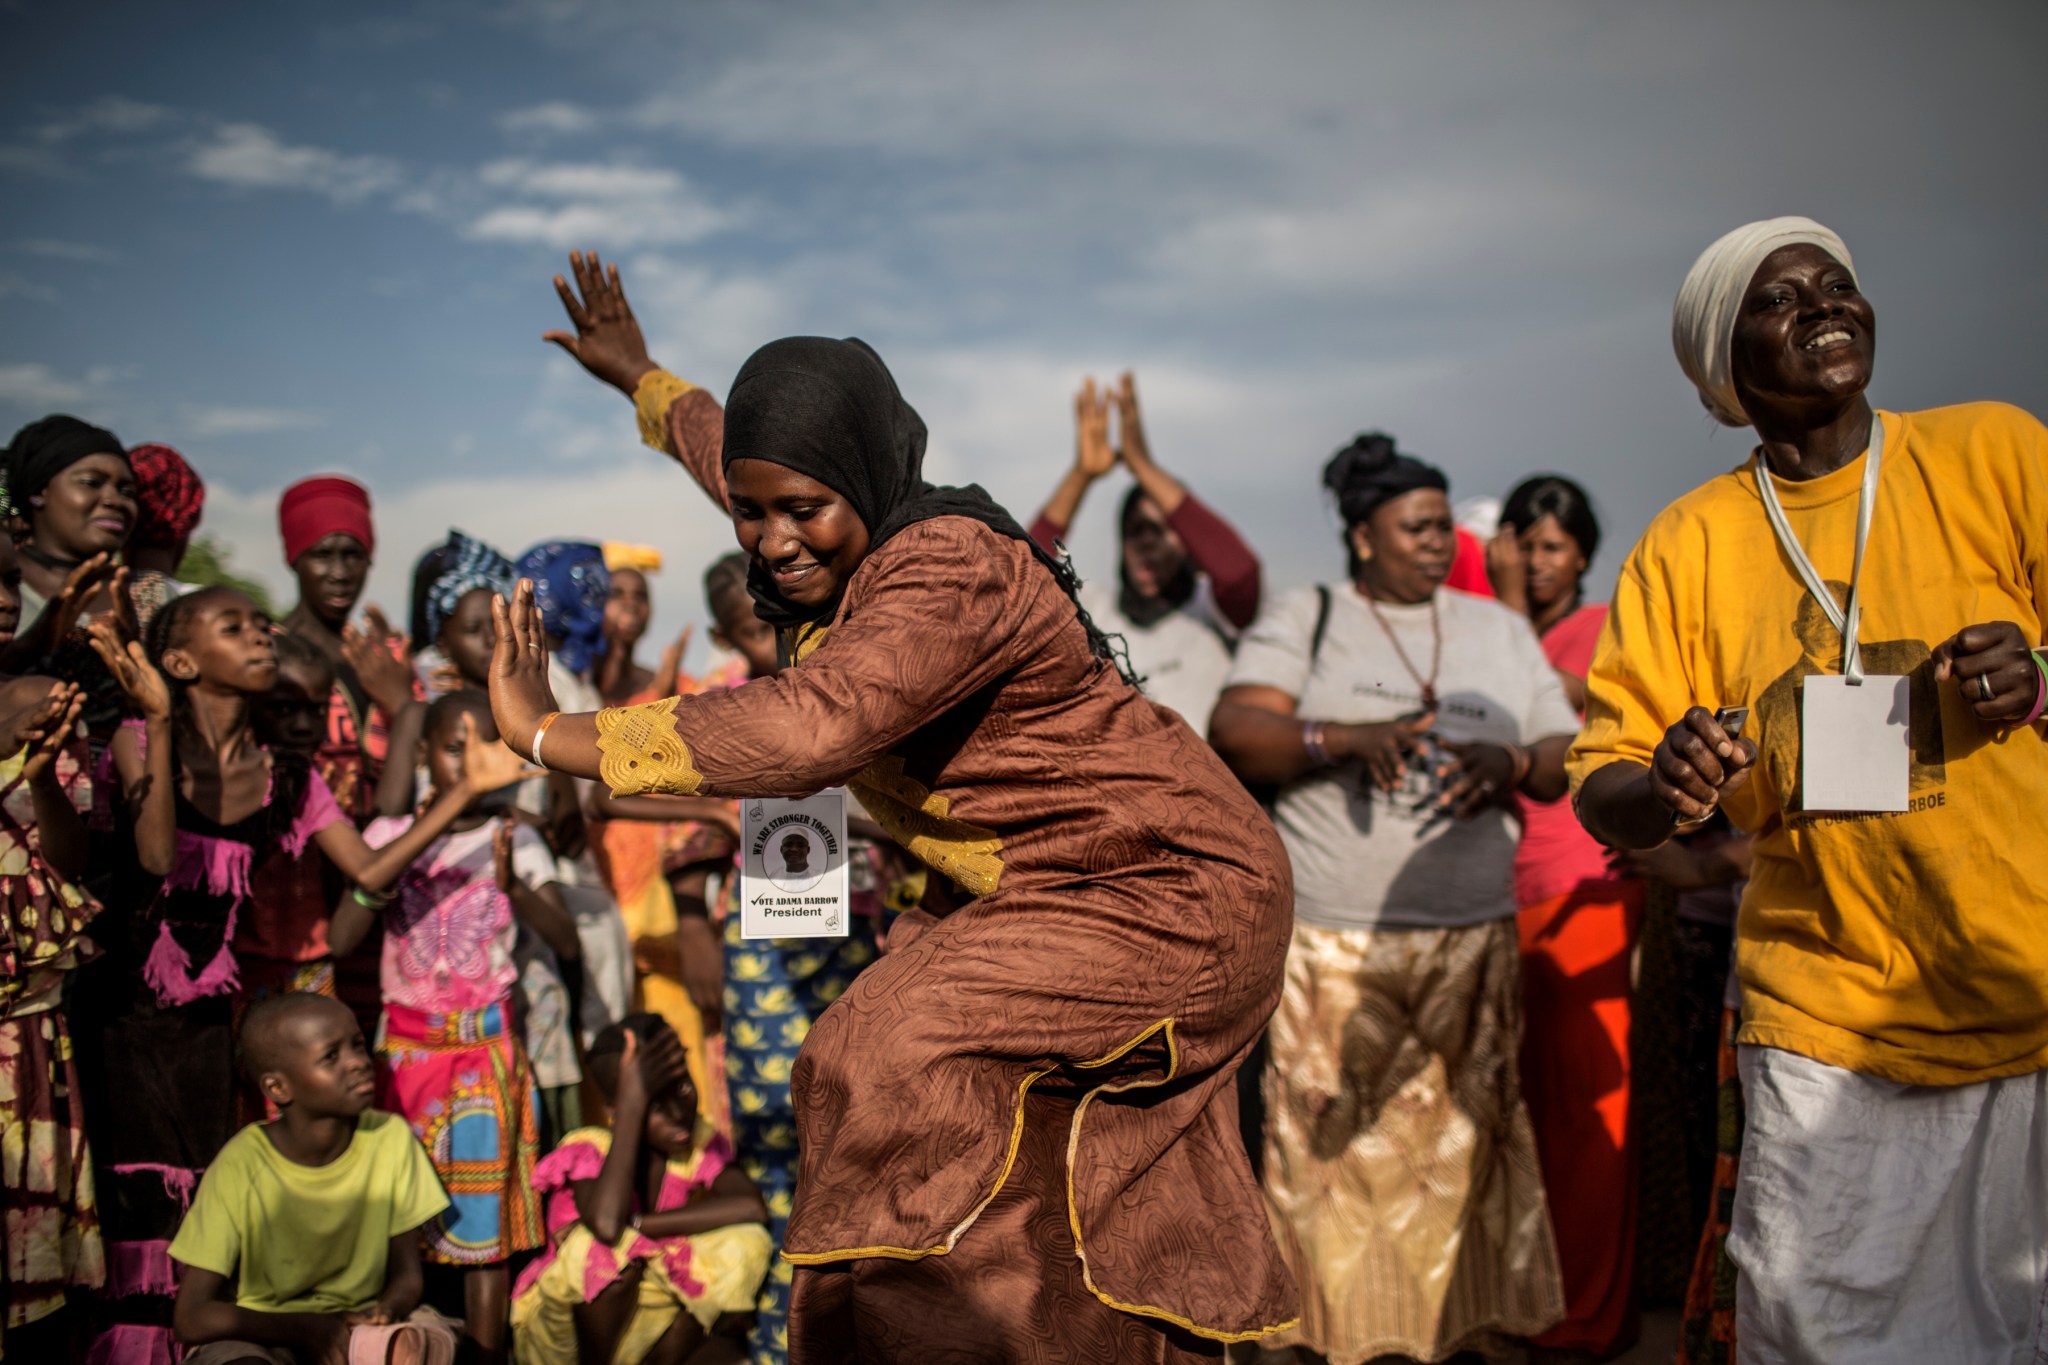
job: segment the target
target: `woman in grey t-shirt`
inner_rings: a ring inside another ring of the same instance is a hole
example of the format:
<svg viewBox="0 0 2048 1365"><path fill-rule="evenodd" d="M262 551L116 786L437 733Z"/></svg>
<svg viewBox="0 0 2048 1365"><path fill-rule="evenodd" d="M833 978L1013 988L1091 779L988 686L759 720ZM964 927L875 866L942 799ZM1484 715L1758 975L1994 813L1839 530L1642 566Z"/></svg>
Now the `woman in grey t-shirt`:
<svg viewBox="0 0 2048 1365"><path fill-rule="evenodd" d="M1270 604L1242 641L1211 726L1211 740L1246 782L1278 787L1274 816L1295 867L1296 923L1282 1001L1271 1025L1264 1182L1275 1232L1303 1294L1303 1320L1291 1339L1338 1361L1391 1353L1436 1360L1493 1335L1534 1335L1562 1317L1562 1291L1531 1130L1518 1086L1519 974L1511 874L1517 835L1507 804L1510 792L1552 801L1564 792L1563 758L1578 722L1527 620L1494 601L1441 587L1456 546L1445 476L1373 433L1336 454L1323 473L1345 519L1351 581L1298 591Z"/></svg>

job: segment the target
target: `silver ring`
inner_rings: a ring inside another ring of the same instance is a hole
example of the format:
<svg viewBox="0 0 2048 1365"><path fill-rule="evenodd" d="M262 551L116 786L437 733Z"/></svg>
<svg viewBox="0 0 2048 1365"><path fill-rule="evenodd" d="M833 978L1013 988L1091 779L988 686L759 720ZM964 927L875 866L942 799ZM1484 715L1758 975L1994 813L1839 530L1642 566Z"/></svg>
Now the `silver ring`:
<svg viewBox="0 0 2048 1365"><path fill-rule="evenodd" d="M1993 699L1994 695L1988 674L1978 676L1976 680L1978 687L1978 698L1982 701L1989 701Z"/></svg>
<svg viewBox="0 0 2048 1365"><path fill-rule="evenodd" d="M541 650L541 645L536 642L528 642L527 647L536 650Z"/></svg>

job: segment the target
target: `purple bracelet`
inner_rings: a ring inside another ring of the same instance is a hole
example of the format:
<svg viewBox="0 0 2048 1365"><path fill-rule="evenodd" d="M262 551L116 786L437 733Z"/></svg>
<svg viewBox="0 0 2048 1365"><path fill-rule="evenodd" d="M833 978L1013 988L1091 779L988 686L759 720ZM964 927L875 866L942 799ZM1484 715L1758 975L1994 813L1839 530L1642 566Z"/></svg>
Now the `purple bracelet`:
<svg viewBox="0 0 2048 1365"><path fill-rule="evenodd" d="M1314 764L1320 767L1331 766L1332 759L1324 745L1324 723L1319 721L1303 722L1302 731L1302 741L1308 756Z"/></svg>
<svg viewBox="0 0 2048 1365"><path fill-rule="evenodd" d="M2039 651L2034 651L2029 653L2039 675L2036 700L2032 708L2019 723L2020 727L2031 725L2041 718L2044 709L2048 709L2048 664Z"/></svg>

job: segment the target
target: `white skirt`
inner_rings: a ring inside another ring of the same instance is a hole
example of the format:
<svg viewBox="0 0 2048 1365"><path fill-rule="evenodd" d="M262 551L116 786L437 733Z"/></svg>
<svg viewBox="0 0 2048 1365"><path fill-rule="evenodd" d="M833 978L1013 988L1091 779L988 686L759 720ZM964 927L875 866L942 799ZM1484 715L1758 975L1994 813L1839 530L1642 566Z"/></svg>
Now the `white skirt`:
<svg viewBox="0 0 2048 1365"><path fill-rule="evenodd" d="M2048 1358L2042 1318L2048 1273L2048 1071L1955 1087L1911 1086L1875 1079L1780 1049L1744 1045L1738 1057L1747 1115L1728 1250L1739 1270L1736 1335L1741 1362L1787 1363L2030 1365Z"/></svg>

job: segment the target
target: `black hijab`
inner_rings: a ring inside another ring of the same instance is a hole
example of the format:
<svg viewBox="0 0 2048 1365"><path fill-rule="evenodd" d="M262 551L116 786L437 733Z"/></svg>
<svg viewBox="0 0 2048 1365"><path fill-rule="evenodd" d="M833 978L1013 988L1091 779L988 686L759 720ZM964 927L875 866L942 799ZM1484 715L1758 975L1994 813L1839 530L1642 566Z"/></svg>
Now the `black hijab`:
<svg viewBox="0 0 2048 1365"><path fill-rule="evenodd" d="M112 432L67 415L55 414L31 423L18 430L7 448L0 474L4 474L5 496L21 516L28 516L29 499L43 492L53 478L74 463L95 454L106 453L126 457L126 448Z"/></svg>
<svg viewBox="0 0 2048 1365"><path fill-rule="evenodd" d="M979 521L998 534L1024 543L1074 602L1094 656L1122 667L1120 653L1078 604L1078 580L1069 565L1043 551L1014 518L979 486L933 486L922 477L927 430L917 412L903 399L890 372L874 350L857 339L789 337L764 345L744 363L731 388L725 412L722 465L747 457L780 465L823 483L847 499L868 530L870 553L915 522L954 515ZM780 628L829 619L838 603L808 609L785 599L757 562L749 565L748 588L761 618Z"/></svg>

